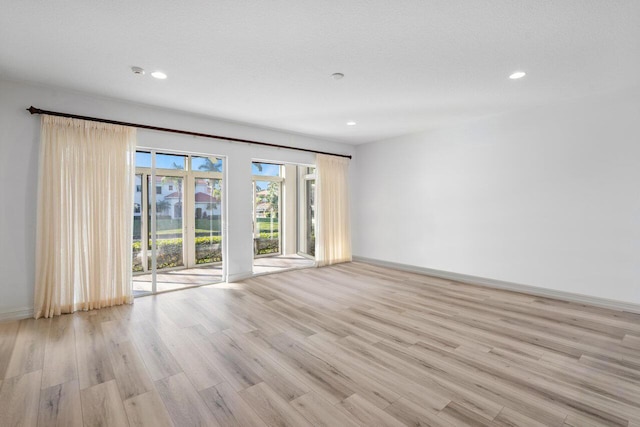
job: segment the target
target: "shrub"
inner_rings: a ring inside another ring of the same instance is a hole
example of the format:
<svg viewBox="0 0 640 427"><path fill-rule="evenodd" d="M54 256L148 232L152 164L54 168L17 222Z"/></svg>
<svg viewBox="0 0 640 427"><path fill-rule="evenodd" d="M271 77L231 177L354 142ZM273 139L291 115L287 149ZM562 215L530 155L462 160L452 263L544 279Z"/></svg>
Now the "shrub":
<svg viewBox="0 0 640 427"><path fill-rule="evenodd" d="M157 250L157 268L159 269L175 267L183 265L183 238L173 238L171 239L160 239L156 240ZM215 262L220 262L222 258L221 248L222 236L208 236L206 237L198 237L195 239L196 251L196 263L201 264ZM141 242L137 241L132 243L133 269L134 272L139 272L143 270L141 255ZM151 245L151 240L148 244Z"/></svg>
<svg viewBox="0 0 640 427"><path fill-rule="evenodd" d="M222 236L208 236L206 237L198 237L195 239L196 259L196 264L202 264L222 261L222 255L221 248Z"/></svg>
<svg viewBox="0 0 640 427"><path fill-rule="evenodd" d="M255 251L256 255L261 255L265 254L276 253L280 251L279 244L279 238L270 239L261 237L260 239L256 239L255 246Z"/></svg>

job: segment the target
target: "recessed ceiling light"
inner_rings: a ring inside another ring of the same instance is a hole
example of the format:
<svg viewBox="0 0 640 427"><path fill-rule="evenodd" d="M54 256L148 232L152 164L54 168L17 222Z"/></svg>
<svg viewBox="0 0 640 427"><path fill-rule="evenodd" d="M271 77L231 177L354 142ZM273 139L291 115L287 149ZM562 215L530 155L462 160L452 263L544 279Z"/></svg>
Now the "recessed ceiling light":
<svg viewBox="0 0 640 427"><path fill-rule="evenodd" d="M166 79L167 77L168 76L164 73L160 71L155 71L151 73L151 76L157 79Z"/></svg>
<svg viewBox="0 0 640 427"><path fill-rule="evenodd" d="M143 75L145 74L145 70L143 68L136 66L132 66L134 67L131 67L132 72L137 75Z"/></svg>
<svg viewBox="0 0 640 427"><path fill-rule="evenodd" d="M339 80L345 77L343 73L335 73L330 76L335 80Z"/></svg>
<svg viewBox="0 0 640 427"><path fill-rule="evenodd" d="M525 76L526 74L525 72L521 71L517 71L513 73L508 77L511 79L519 79Z"/></svg>
<svg viewBox="0 0 640 427"><path fill-rule="evenodd" d="M352 126L356 125L356 122L355 121L349 121L346 123L348 126Z"/></svg>

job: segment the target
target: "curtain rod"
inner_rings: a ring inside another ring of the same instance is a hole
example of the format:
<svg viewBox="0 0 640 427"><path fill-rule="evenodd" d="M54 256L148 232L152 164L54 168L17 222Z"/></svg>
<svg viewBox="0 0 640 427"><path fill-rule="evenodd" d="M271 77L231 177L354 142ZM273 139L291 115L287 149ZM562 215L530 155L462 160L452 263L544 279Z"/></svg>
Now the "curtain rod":
<svg viewBox="0 0 640 427"><path fill-rule="evenodd" d="M112 120L64 113L44 110L32 106L26 110L33 114L43 114L62 117L78 119L89 121L119 125L172 133L195 136L214 139L220 139L234 142L238 142L258 145L293 150L308 152L347 158L351 159L352 155L339 154L296 147L250 140L222 136L211 134L167 128Z"/></svg>

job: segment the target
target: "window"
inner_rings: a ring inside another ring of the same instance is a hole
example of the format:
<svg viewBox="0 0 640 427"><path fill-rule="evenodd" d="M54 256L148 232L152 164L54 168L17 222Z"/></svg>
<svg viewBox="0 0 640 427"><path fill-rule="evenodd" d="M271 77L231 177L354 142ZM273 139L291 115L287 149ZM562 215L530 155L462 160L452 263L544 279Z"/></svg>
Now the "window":
<svg viewBox="0 0 640 427"><path fill-rule="evenodd" d="M214 157L206 158L208 157L191 157L191 171L216 172L222 172L222 159Z"/></svg>
<svg viewBox="0 0 640 427"><path fill-rule="evenodd" d="M156 169L163 169L184 170L187 156L182 155L168 154L156 154Z"/></svg>
<svg viewBox="0 0 640 427"><path fill-rule="evenodd" d="M136 168L151 168L151 153L147 152L136 151L136 157L135 155Z"/></svg>
<svg viewBox="0 0 640 427"><path fill-rule="evenodd" d="M173 191L173 185L169 185L168 188L169 191Z"/></svg>
<svg viewBox="0 0 640 427"><path fill-rule="evenodd" d="M264 163L254 162L252 165L252 174L259 176L272 176L277 177L281 176L281 165L268 163Z"/></svg>
<svg viewBox="0 0 640 427"><path fill-rule="evenodd" d="M162 193L162 187L160 186L156 186L156 194L161 195Z"/></svg>
<svg viewBox="0 0 640 427"><path fill-rule="evenodd" d="M280 224L280 220L282 181L281 172L282 166L277 164L254 162L252 164L253 182L253 221L254 243L254 256L267 255L275 255L281 253L281 234L282 224Z"/></svg>

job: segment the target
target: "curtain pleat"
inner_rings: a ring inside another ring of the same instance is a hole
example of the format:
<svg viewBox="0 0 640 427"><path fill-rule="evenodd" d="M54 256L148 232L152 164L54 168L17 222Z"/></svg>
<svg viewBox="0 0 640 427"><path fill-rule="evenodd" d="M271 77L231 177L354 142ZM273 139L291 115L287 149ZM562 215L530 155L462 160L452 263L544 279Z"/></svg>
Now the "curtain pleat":
<svg viewBox="0 0 640 427"><path fill-rule="evenodd" d="M49 317L78 310L89 310L132 302L131 271L132 214L136 135L135 128L43 115L41 121L41 143L39 169L36 270L34 318Z"/></svg>
<svg viewBox="0 0 640 427"><path fill-rule="evenodd" d="M350 215L348 177L349 160L345 158L317 154L316 173L316 266L324 266L344 262L350 262L352 257Z"/></svg>

